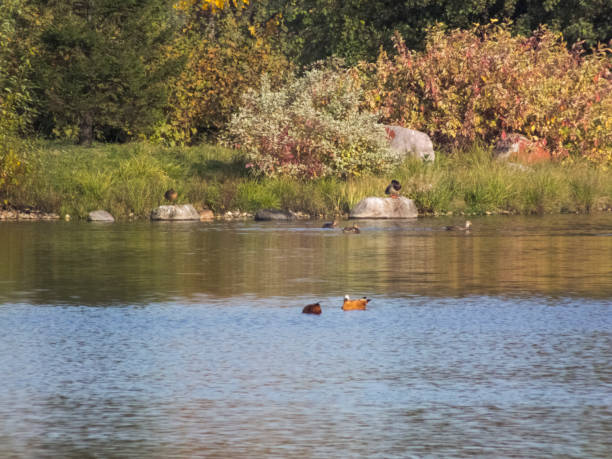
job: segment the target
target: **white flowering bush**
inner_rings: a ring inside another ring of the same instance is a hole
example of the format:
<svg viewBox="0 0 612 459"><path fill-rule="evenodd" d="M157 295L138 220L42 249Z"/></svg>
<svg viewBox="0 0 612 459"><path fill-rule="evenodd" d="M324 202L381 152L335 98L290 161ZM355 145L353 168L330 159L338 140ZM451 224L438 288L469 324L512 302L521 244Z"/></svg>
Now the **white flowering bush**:
<svg viewBox="0 0 612 459"><path fill-rule="evenodd" d="M302 78L296 78L278 90L272 90L267 78L263 78L260 90L246 92L240 109L231 119L228 130L228 140L232 146L243 150L247 157L247 165L256 175L307 178L334 176L342 177L355 176L370 172L375 173L388 171L397 159L389 150L385 129L377 122L376 115L359 110L362 92L357 76L337 65L311 69Z"/></svg>

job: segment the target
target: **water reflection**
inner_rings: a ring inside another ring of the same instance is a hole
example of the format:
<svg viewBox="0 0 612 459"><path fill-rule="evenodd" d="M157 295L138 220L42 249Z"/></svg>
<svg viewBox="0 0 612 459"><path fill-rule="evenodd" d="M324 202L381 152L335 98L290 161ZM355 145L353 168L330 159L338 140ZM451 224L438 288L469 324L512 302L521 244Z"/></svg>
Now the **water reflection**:
<svg viewBox="0 0 612 459"><path fill-rule="evenodd" d="M466 456L507 457L609 457L612 411L611 387L612 316L606 301L566 299L562 301L485 297L449 298L375 298L369 312L344 313L335 305L336 297L323 297L324 313L318 318L299 313L305 298L271 300L239 297L218 302L149 304L146 308L130 307L37 306L5 304L0 310L0 450L10 457L325 457L334 458L355 457Z"/></svg>
<svg viewBox="0 0 612 459"><path fill-rule="evenodd" d="M475 219L471 233L443 231L444 225L462 223L438 218L399 222L366 221L359 236L321 229L319 221L286 224L238 223L126 224L2 223L0 231L0 457L316 457L335 458L358 457L609 457L612 450L612 312L612 215ZM373 297L370 310L347 314L339 309L344 293ZM324 314L316 317L300 314L303 305L321 300Z"/></svg>
<svg viewBox="0 0 612 459"><path fill-rule="evenodd" d="M177 298L193 298L203 295L220 298L242 295L254 295L258 297L310 295L315 297L349 292L386 295L462 296L474 294L612 297L612 215L595 216L491 217L474 220L474 230L469 233L444 232L441 228L451 220L435 219L396 222L364 221L362 235L347 235L337 231L320 229L320 222L302 222L287 224L259 223L197 223L161 224L140 223L105 225L53 223L7 223L0 225L0 301L25 301L37 303L96 304L146 303Z"/></svg>

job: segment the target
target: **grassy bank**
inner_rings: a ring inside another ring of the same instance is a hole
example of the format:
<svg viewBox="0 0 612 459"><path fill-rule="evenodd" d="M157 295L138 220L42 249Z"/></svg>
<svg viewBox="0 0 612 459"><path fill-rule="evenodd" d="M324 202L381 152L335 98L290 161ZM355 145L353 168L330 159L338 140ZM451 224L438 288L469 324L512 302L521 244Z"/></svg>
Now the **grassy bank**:
<svg viewBox="0 0 612 459"><path fill-rule="evenodd" d="M208 145L180 148L168 148L142 143L119 145L98 145L88 148L56 143L40 143L30 155L30 172L19 188L13 191L9 198L12 205L79 217L85 217L89 211L101 208L120 218L131 216L147 217L153 207L162 204L164 191L172 187L179 192L178 203L191 203L200 208L208 207L218 214L230 210L255 211L261 208L274 207L326 216L346 213L363 197L382 194L391 177L401 181L405 195L413 199L422 214L445 214L449 212L466 214L505 213L527 214L532 213L589 212L612 208L612 171L595 168L585 163L573 164L547 164L524 168L490 160L490 152L483 148L475 147L458 155L439 155L435 163L429 165L414 161L405 163L388 176L380 177L370 176L347 180L329 179L307 182L284 179L255 179L249 176L239 153L222 147Z"/></svg>

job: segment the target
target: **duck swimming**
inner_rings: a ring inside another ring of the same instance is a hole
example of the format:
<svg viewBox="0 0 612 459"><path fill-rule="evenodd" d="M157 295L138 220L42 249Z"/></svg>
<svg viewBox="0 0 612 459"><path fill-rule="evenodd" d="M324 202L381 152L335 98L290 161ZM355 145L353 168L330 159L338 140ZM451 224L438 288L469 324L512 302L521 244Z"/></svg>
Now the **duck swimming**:
<svg viewBox="0 0 612 459"><path fill-rule="evenodd" d="M390 197L395 198L399 197L399 193L401 189L401 185L398 181L394 179L390 183L385 190L385 194L390 195Z"/></svg>
<svg viewBox="0 0 612 459"><path fill-rule="evenodd" d="M178 194L174 189L170 189L165 192L164 196L166 200L172 202L176 201Z"/></svg>
<svg viewBox="0 0 612 459"><path fill-rule="evenodd" d="M302 313L309 314L321 314L322 310L321 309L320 303L316 302L318 303L310 304L304 307Z"/></svg>
<svg viewBox="0 0 612 459"><path fill-rule="evenodd" d="M350 300L349 295L345 295L342 310L346 311L351 310L366 310L366 306L371 300L365 297L358 299L354 300Z"/></svg>
<svg viewBox="0 0 612 459"><path fill-rule="evenodd" d="M351 233L358 234L361 232L359 228L356 224L351 225L353 226L343 228L343 233Z"/></svg>
<svg viewBox="0 0 612 459"><path fill-rule="evenodd" d="M464 231L469 231L472 225L471 221L467 220L465 223L465 226L455 226L457 225L449 226L444 226L445 230L449 231L453 230Z"/></svg>
<svg viewBox="0 0 612 459"><path fill-rule="evenodd" d="M336 228L338 225L338 221L339 220L335 219L331 222L327 222L323 224L322 228Z"/></svg>

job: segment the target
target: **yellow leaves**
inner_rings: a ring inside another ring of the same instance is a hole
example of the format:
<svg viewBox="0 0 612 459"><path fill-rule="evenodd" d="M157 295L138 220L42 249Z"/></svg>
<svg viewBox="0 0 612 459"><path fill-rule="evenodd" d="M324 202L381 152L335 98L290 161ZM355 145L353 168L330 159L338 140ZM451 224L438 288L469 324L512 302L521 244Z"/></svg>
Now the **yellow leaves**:
<svg viewBox="0 0 612 459"><path fill-rule="evenodd" d="M194 8L210 11L214 13L217 10L223 10L231 5L237 9L242 9L249 5L249 0L178 0L173 6L173 8L182 11L188 11Z"/></svg>

